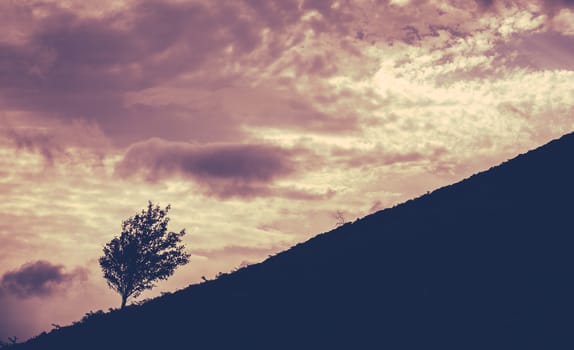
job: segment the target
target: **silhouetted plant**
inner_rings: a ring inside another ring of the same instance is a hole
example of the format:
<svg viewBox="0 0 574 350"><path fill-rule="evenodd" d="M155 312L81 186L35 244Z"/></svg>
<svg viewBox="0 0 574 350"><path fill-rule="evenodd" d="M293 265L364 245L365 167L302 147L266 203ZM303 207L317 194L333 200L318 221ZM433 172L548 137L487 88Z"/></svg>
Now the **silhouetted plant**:
<svg viewBox="0 0 574 350"><path fill-rule="evenodd" d="M154 299L148 298L135 302L131 305L135 305L140 306L145 304L149 302ZM162 295L163 297L163 294Z"/></svg>
<svg viewBox="0 0 574 350"><path fill-rule="evenodd" d="M82 323L86 322L90 320L98 317L104 315L104 312L101 310L97 310L99 311L90 311L83 316L81 320Z"/></svg>
<svg viewBox="0 0 574 350"><path fill-rule="evenodd" d="M119 293L122 299L121 308L125 307L128 298L139 296L143 290L154 288L155 281L168 279L179 265L188 264L190 255L184 251L185 247L183 244L178 245L185 234L185 228L179 232L168 232L167 227L169 220L167 214L170 209L170 205L163 209L149 201L147 207L138 214L123 221L120 237L115 237L103 247L104 255L99 260L105 278L109 287Z"/></svg>
<svg viewBox="0 0 574 350"><path fill-rule="evenodd" d="M228 276L230 274L222 272L218 272L215 277L216 279L220 279Z"/></svg>

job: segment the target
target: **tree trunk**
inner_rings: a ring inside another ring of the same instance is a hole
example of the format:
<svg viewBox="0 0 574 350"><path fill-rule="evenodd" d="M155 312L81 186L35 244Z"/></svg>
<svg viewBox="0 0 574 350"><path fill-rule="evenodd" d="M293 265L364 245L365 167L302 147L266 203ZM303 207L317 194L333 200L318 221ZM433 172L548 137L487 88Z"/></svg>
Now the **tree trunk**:
<svg viewBox="0 0 574 350"><path fill-rule="evenodd" d="M125 307L127 299L127 295L122 295L122 299L121 308L122 309Z"/></svg>

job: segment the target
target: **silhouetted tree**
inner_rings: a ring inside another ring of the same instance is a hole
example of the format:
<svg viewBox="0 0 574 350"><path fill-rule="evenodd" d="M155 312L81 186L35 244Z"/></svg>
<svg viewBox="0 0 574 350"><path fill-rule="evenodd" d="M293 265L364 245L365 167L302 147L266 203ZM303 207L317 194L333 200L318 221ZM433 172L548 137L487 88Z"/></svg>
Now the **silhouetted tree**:
<svg viewBox="0 0 574 350"><path fill-rule="evenodd" d="M181 242L181 238L185 235L185 228L178 233L168 232L167 227L169 220L167 214L170 209L170 205L163 209L149 201L147 207L138 214L123 221L121 234L106 244L103 249L104 255L98 260L109 287L119 293L122 299L121 308L125 307L128 298L139 296L143 290L154 288L155 281L168 279L179 265L188 264L190 255L184 251L185 247Z"/></svg>

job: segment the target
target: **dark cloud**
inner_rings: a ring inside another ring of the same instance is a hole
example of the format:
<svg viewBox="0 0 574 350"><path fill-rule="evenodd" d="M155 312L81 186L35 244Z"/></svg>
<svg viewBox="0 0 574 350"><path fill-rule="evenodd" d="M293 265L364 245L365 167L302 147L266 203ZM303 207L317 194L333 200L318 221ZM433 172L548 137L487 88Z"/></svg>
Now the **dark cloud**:
<svg viewBox="0 0 574 350"><path fill-rule="evenodd" d="M496 0L475 0L475 1L479 6L481 8L484 10L490 9L494 5L495 1Z"/></svg>
<svg viewBox="0 0 574 350"><path fill-rule="evenodd" d="M131 146L122 161L118 165L116 170L119 175L125 176L134 171L143 170L147 172L146 177L152 181L170 175L176 171L185 175L209 178L236 179L242 182L256 182L267 183L277 177L291 173L293 168L288 159L289 152L278 147L265 145L226 145L198 146L190 144L167 142L157 138Z"/></svg>
<svg viewBox="0 0 574 350"><path fill-rule="evenodd" d="M47 165L52 165L57 161L75 162L75 156L70 152L71 147L75 149L82 161L86 161L94 165L101 165L103 154L109 147L109 142L102 134L98 127L80 122L74 122L66 124L56 124L49 126L44 126L39 124L34 127L16 126L4 120L0 122L0 142L7 142L18 150L20 150L41 155Z"/></svg>
<svg viewBox="0 0 574 350"><path fill-rule="evenodd" d="M574 0L542 0L542 2L544 6L546 11L551 14L554 14L559 11L563 8L574 8Z"/></svg>
<svg viewBox="0 0 574 350"><path fill-rule="evenodd" d="M223 197L246 197L264 195L270 195L275 192L270 186L275 180L296 174L303 166L298 164L299 158L304 158L309 152L302 149L287 149L265 144L224 144L198 145L180 142L171 142L156 138L147 141L135 144L129 148L121 161L116 164L115 173L122 178L140 176L151 183L175 176L190 179L199 184L207 194ZM294 194L301 194L297 190Z"/></svg>
<svg viewBox="0 0 574 350"><path fill-rule="evenodd" d="M313 21L324 22L324 28L342 28L349 17L333 7L333 1L306 1L302 4L294 0L269 1L249 0L233 2L199 3L148 1L137 2L129 8L99 16L82 16L71 9L52 3L35 2L26 6L14 3L1 7L7 18L17 16L28 27L22 29L22 41L0 41L0 105L9 110L28 110L40 113L46 118L71 119L86 119L99 125L101 129L116 145L123 146L155 136L172 140L219 141L237 140L243 138L241 123L227 115L214 115L207 109L159 104L131 104L126 101L127 94L159 86L185 75L188 83L207 91L251 78L241 70L232 72L224 69L232 65L245 65L251 68L258 66L265 67L281 57L282 53L304 39L303 30L285 31L286 27L299 22L306 13L316 10L322 17ZM317 55L294 63L300 74L323 75L333 73L335 69L324 55ZM323 115L316 113L308 119L323 128ZM263 41L262 32L266 29L271 29L269 40ZM288 119L284 124L295 123L299 124L299 120ZM223 127L215 133L212 123ZM40 17L33 15L38 9L44 14ZM262 48L256 56L250 56L257 48Z"/></svg>
<svg viewBox="0 0 574 350"><path fill-rule="evenodd" d="M0 129L0 134L4 134L7 139L13 142L18 149L22 149L33 152L37 152L42 155L48 164L52 164L54 160L54 157L65 153L61 146L55 142L53 135L39 132L22 132L12 128L8 128L2 132Z"/></svg>
<svg viewBox="0 0 574 350"><path fill-rule="evenodd" d="M3 54L2 72L6 74L8 79L3 79L2 86L47 89L63 93L67 92L111 90L116 91L136 90L152 86L172 77L185 70L196 69L208 59L231 43L238 47L236 53L241 54L250 51L258 41L257 34L243 28L249 23L226 7L209 8L198 4L167 4L159 2L143 1L127 11L98 18L84 18L63 8L53 7L40 22L28 42L20 45L4 45L0 50Z"/></svg>
<svg viewBox="0 0 574 350"><path fill-rule="evenodd" d="M411 25L407 25L402 28L405 33L403 40L405 43L413 45L414 44L422 39L421 35L416 27Z"/></svg>
<svg viewBox="0 0 574 350"><path fill-rule="evenodd" d="M181 113L168 106L135 106L126 104L125 93L139 91L165 82L182 74L196 71L207 62L213 64L219 58L234 59L228 55L222 55L221 51L232 44L236 58L252 50L260 41L257 29L235 11L224 5L212 8L198 4L169 4L145 1L124 12L97 18L85 18L63 8L46 5L44 19L34 21L35 28L26 42L0 43L0 101L5 108L40 112L48 117L63 119L87 119L97 123L116 140L127 138L139 140L152 136L157 124L163 125L173 139L190 138L199 132L180 135L184 131L197 130L197 123L209 119L205 114L188 113L182 122ZM196 124L187 126L181 124Z"/></svg>
<svg viewBox="0 0 574 350"><path fill-rule="evenodd" d="M33 30L25 42L0 44L0 87L9 88L56 91L60 93L96 92L117 92L139 90L165 82L183 72L187 73L198 70L205 63L216 61L221 57L229 61L251 52L262 43L261 31L267 27L275 30L274 35L282 35L281 29L298 21L310 10L317 10L327 19L334 19L332 25L338 27L341 16L333 17L332 1L307 1L300 7L298 1L283 0L273 1L246 0L242 2L222 2L212 6L199 3L169 3L158 1L142 1L122 12L116 12L100 17L82 17L70 10L53 4L35 5L41 6L44 14L40 20L29 14L27 18ZM26 11L31 13L33 9L15 5L4 10L15 13Z"/></svg>
<svg viewBox="0 0 574 350"><path fill-rule="evenodd" d="M39 260L39 261L28 263L23 265L17 270L6 272L2 277L0 281L0 291L22 298L37 297L44 297L49 296L56 292L62 287L76 280L85 280L87 276L87 270L83 269L78 269L70 273L66 273L63 265L55 265L47 261Z"/></svg>

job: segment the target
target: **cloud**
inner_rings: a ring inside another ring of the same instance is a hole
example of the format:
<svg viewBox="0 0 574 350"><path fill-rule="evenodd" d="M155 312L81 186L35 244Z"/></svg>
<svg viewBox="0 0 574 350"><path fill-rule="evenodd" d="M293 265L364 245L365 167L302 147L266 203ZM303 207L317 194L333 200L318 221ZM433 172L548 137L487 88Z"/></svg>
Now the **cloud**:
<svg viewBox="0 0 574 350"><path fill-rule="evenodd" d="M42 157L46 164L52 166L56 162L65 162L76 161L89 162L93 165L99 165L106 151L110 148L109 141L103 134L101 130L95 125L75 120L71 123L53 123L45 125L37 121L35 126L29 126L15 118L7 118L0 119L0 144L14 147L19 151L38 154Z"/></svg>
<svg viewBox="0 0 574 350"><path fill-rule="evenodd" d="M336 117L311 105L295 91L294 80L284 87L272 86L283 98L281 110L252 117L237 118L241 111L214 112L214 105L202 105L205 94L215 94L215 104L226 104L226 96L220 96L218 89L232 86L238 90L260 85L262 79L277 76L277 68L287 75L327 77L339 70L329 47L322 49L312 43L323 33L347 36L353 18L351 9L334 1L309 0L302 2L293 0L269 1L252 0L213 3L198 1L133 1L84 5L46 1L2 3L0 30L10 33L0 43L0 107L6 110L22 110L34 112L43 118L68 121L82 119L97 125L114 144L122 147L154 136L177 141L219 142L238 141L244 137L244 124L283 127L306 128L322 132L339 132L347 126L357 128L357 116L343 115ZM160 101L153 103L129 103L128 95L156 88L161 89L170 84L183 86L187 101L174 105ZM201 91L198 97L189 90L194 88ZM304 42L307 49L299 49Z"/></svg>
<svg viewBox="0 0 574 350"><path fill-rule="evenodd" d="M244 138L246 127L285 128L308 132L337 133L357 131L365 117L351 113L364 103L342 100L328 106L310 98L310 92L323 91L327 97L332 86L327 80L335 76L356 74L350 66L368 67L372 61L361 52L363 43L355 45L357 29L362 33L362 42L406 42L416 46L424 42L434 46L449 45L452 39L467 36L481 28L473 19L476 14L458 2L448 2L442 5L427 1L406 2L401 7L379 1L350 2L322 1L271 1L247 0L226 3L141 1L124 3L119 10L108 4L96 16L88 11L90 7L41 1L26 5L3 5L2 10L22 23L11 39L0 42L0 105L5 109L34 111L47 119L85 119L96 125L120 148L155 136L174 141L219 142L238 142ZM130 102L128 96L154 90L155 95L166 96L165 86L182 86L181 93L187 100L174 104L162 100ZM334 52L354 53L358 62L355 66L347 59L338 59ZM250 88L257 97L258 103L241 102ZM302 87L305 79L313 79L312 83ZM457 60L451 65L459 67L463 62Z"/></svg>
<svg viewBox="0 0 574 350"><path fill-rule="evenodd" d="M172 142L154 138L147 141L134 144L127 151L123 157L115 166L115 174L122 178L140 177L149 182L155 182L165 179L177 177L193 180L209 194L224 198L236 196L241 197L247 197L259 195L268 195L274 191L270 187L276 180L297 174L298 170L298 158L304 158L309 152L302 149L287 149L268 144L218 144L200 145L181 142Z"/></svg>
<svg viewBox="0 0 574 350"><path fill-rule="evenodd" d="M23 149L29 151L40 153L49 164L52 164L56 155L64 153L60 146L54 142L53 136L44 133L30 132L21 132L12 128L9 128L4 131L4 135L11 141L13 142L18 149Z"/></svg>
<svg viewBox="0 0 574 350"><path fill-rule="evenodd" d="M209 8L198 3L187 3L169 4L143 0L126 11L112 13L102 17L81 17L69 10L55 5L44 5L42 17L33 19L35 26L24 43L16 44L4 44L0 49L4 54L3 64L8 76L2 82L2 87L10 87L57 91L63 93L73 92L122 91L144 88L171 77L185 70L196 69L203 63L232 42L237 48L234 52L239 55L253 49L257 34L241 29L247 22L226 6ZM224 28L219 25L225 23Z"/></svg>
<svg viewBox="0 0 574 350"><path fill-rule="evenodd" d="M65 286L78 280L85 280L87 277L87 270L80 268L68 273L66 273L63 265L55 265L47 261L40 260L38 261L29 263L22 265L19 269L7 272L2 277L0 281L0 291L22 298L39 297L46 297L52 295Z"/></svg>
<svg viewBox="0 0 574 350"><path fill-rule="evenodd" d="M273 86L255 88L245 87L228 88L219 90L217 96L213 98L221 102L222 108L227 115L234 115L241 118L241 122L252 127L271 128L321 134L341 134L357 132L360 130L360 118L343 106L338 109L337 113L332 113L326 108L338 106L337 102L345 101L349 97L339 93L330 93L317 88L306 96L295 92L287 92L278 90ZM325 94L325 100L320 103L312 100L313 95L321 92Z"/></svg>
<svg viewBox="0 0 574 350"><path fill-rule="evenodd" d="M518 67L525 67L538 70L574 70L574 63L572 59L574 55L574 36L561 34L554 32L546 32L527 35L517 35L513 41L508 43L497 48L500 53L506 53L508 57L513 57L509 61L510 65Z"/></svg>
<svg viewBox="0 0 574 350"><path fill-rule="evenodd" d="M550 13L553 14L560 11L560 9L569 8L574 8L574 1L570 0L543 0L541 1L545 10Z"/></svg>
<svg viewBox="0 0 574 350"><path fill-rule="evenodd" d="M386 149L380 145L369 149L363 150L359 149L335 147L331 149L331 157L337 162L344 164L345 168L366 167L372 168L374 166L389 165L422 161L435 161L445 154L447 150L440 147L433 149L426 149L424 151L397 151L390 149Z"/></svg>
<svg viewBox="0 0 574 350"><path fill-rule="evenodd" d="M133 171L142 170L147 172L146 178L153 181L176 172L186 175L207 178L236 179L243 182L270 182L273 178L292 172L292 167L284 159L289 152L276 147L264 145L223 145L201 146L177 142L170 142L155 138L144 142L138 143L129 148L124 158L115 169L120 176L130 175Z"/></svg>
<svg viewBox="0 0 574 350"><path fill-rule="evenodd" d="M237 58L253 50L260 40L257 26L252 25L229 5L207 6L200 3L165 3L154 1L140 1L123 11L107 13L100 16L84 16L53 3L38 2L31 6L4 6L7 13L28 13L22 20L30 24L18 31L19 40L0 42L0 105L6 110L24 110L37 112L45 118L68 120L86 119L99 125L102 130L117 140L129 139L133 142L150 137L150 132L160 124L169 131L160 136L181 137L176 130L193 130L185 125L201 124L200 120L209 119L206 115L186 111L183 119L181 110L166 106L127 105L124 94L158 85L184 74L192 74L208 63L220 68L231 59ZM222 53L232 45L231 53Z"/></svg>

